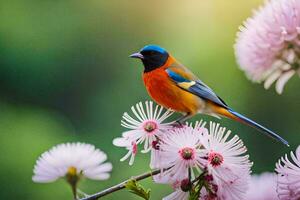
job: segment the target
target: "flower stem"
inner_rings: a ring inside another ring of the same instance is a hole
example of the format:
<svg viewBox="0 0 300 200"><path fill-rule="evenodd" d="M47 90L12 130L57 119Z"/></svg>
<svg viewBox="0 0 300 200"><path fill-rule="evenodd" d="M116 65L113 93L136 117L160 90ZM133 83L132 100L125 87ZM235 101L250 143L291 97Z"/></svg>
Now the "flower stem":
<svg viewBox="0 0 300 200"><path fill-rule="evenodd" d="M120 183L104 190L81 199L79 200L95 200L101 197L105 196L109 194L117 191L120 190L124 189L126 184L131 180L134 180L139 181L158 174L162 171L161 169L157 169L149 172L146 172L142 174L135 176ZM163 171L165 171L164 169Z"/></svg>
<svg viewBox="0 0 300 200"><path fill-rule="evenodd" d="M76 185L71 185L71 187L73 195L74 200L77 200L77 189Z"/></svg>

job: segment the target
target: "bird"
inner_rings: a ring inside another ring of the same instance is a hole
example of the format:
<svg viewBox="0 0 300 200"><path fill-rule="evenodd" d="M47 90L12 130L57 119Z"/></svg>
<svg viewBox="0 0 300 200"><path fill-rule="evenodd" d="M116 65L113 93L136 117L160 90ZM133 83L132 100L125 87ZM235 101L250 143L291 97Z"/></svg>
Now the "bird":
<svg viewBox="0 0 300 200"><path fill-rule="evenodd" d="M146 45L139 51L130 55L129 57L138 59L142 61L144 68L142 76L146 89L151 98L157 103L168 109L170 109L183 114L176 122L181 126L185 121L199 113L209 115L220 118L222 117L226 117L254 128L265 134L286 145L289 146L288 142L276 133L243 115L237 112L230 107L208 86L203 82L186 67L175 59L167 50L157 45Z"/></svg>

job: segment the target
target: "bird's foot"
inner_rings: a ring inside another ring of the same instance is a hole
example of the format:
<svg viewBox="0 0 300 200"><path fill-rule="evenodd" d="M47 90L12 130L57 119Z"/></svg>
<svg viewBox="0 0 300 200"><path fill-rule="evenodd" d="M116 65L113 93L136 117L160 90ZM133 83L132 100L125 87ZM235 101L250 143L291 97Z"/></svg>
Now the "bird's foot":
<svg viewBox="0 0 300 200"><path fill-rule="evenodd" d="M175 128L183 128L184 127L184 123L183 125L182 122L178 120L176 121L171 125Z"/></svg>

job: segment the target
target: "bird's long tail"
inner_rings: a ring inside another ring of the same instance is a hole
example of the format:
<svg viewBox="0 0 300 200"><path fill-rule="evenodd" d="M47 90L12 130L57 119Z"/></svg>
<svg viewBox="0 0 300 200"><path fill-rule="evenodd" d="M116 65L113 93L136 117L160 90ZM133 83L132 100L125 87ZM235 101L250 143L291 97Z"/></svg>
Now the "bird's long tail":
<svg viewBox="0 0 300 200"><path fill-rule="evenodd" d="M255 128L266 135L271 137L278 141L279 141L288 146L289 146L288 142L277 134L263 126L250 119L239 113L229 108L220 108L220 106L217 110L217 113L242 123Z"/></svg>

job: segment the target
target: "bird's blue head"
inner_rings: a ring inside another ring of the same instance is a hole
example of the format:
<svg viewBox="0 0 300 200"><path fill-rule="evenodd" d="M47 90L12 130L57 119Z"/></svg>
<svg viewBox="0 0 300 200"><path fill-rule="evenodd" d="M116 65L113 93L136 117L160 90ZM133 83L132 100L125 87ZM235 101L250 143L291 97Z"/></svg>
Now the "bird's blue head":
<svg viewBox="0 0 300 200"><path fill-rule="evenodd" d="M169 55L167 51L161 47L157 45L148 45L144 47L140 50L140 51L131 55L130 56L130 57L139 59L143 62L144 68L144 72L148 72L153 70L162 66L167 62Z"/></svg>

